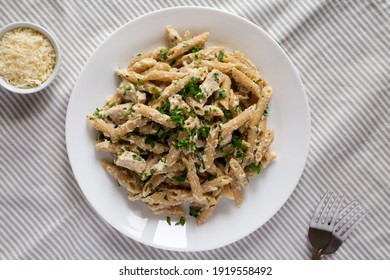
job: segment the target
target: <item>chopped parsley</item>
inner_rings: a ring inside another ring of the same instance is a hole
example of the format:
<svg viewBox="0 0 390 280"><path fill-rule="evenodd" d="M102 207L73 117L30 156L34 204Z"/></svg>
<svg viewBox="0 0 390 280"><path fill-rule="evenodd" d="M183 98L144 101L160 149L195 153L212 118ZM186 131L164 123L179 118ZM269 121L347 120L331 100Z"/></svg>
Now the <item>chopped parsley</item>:
<svg viewBox="0 0 390 280"><path fill-rule="evenodd" d="M156 136L160 139L167 137L170 133L169 131L165 131L160 127L157 132Z"/></svg>
<svg viewBox="0 0 390 280"><path fill-rule="evenodd" d="M154 184L150 183L148 183L146 187L151 189L152 187L153 189Z"/></svg>
<svg viewBox="0 0 390 280"><path fill-rule="evenodd" d="M179 125L180 126L184 125L185 117L181 108L175 107L176 108L172 109L171 116L169 119L169 121L173 122Z"/></svg>
<svg viewBox="0 0 390 280"><path fill-rule="evenodd" d="M105 106L112 107L116 104L113 102L108 101L105 105Z"/></svg>
<svg viewBox="0 0 390 280"><path fill-rule="evenodd" d="M190 81L185 85L183 90L182 93L183 97L190 96L196 97L200 92L201 94L201 90L198 84L197 83L199 80L199 78L191 77Z"/></svg>
<svg viewBox="0 0 390 280"><path fill-rule="evenodd" d="M167 60L168 58L167 53L168 55L169 50L167 49L161 49L159 54L160 56L163 60Z"/></svg>
<svg viewBox="0 0 390 280"><path fill-rule="evenodd" d="M131 91L131 84L129 84L125 86L125 89L129 91L130 89Z"/></svg>
<svg viewBox="0 0 390 280"><path fill-rule="evenodd" d="M236 158L244 158L245 157L245 153L244 153L240 150L238 150L236 154Z"/></svg>
<svg viewBox="0 0 390 280"><path fill-rule="evenodd" d="M99 108L96 108L94 113L92 114L98 118L101 118L99 119L103 118L103 114L102 116L101 111Z"/></svg>
<svg viewBox="0 0 390 280"><path fill-rule="evenodd" d="M242 145L242 140L238 135L234 134L232 137L232 145L236 148L241 150L245 150L244 151L248 149L248 147L243 144Z"/></svg>
<svg viewBox="0 0 390 280"><path fill-rule="evenodd" d="M176 223L175 222L175 226L179 225L184 226L184 225L186 221L184 217L181 217L179 221Z"/></svg>
<svg viewBox="0 0 390 280"><path fill-rule="evenodd" d="M194 116L196 115L195 112L194 108L191 107L190 111L188 113L189 115Z"/></svg>
<svg viewBox="0 0 390 280"><path fill-rule="evenodd" d="M177 60L178 59L174 58L169 65L172 67L174 66L177 61Z"/></svg>
<svg viewBox="0 0 390 280"><path fill-rule="evenodd" d="M153 86L151 90L153 94L157 94L161 92L160 91L156 86Z"/></svg>
<svg viewBox="0 0 390 280"><path fill-rule="evenodd" d="M117 160L119 156L121 156L124 152L125 151L120 151L116 153L115 156L115 162Z"/></svg>
<svg viewBox="0 0 390 280"><path fill-rule="evenodd" d="M189 215L194 217L197 218L198 218L198 217L200 213L201 209L200 207L190 206L189 209Z"/></svg>
<svg viewBox="0 0 390 280"><path fill-rule="evenodd" d="M214 77L214 81L219 82L219 74L218 73L214 73L213 75Z"/></svg>
<svg viewBox="0 0 390 280"><path fill-rule="evenodd" d="M267 104L267 106L263 113L263 116L268 116L269 114L269 107Z"/></svg>
<svg viewBox="0 0 390 280"><path fill-rule="evenodd" d="M228 110L224 109L223 111L224 115L227 119L232 119L233 117L232 113Z"/></svg>
<svg viewBox="0 0 390 280"><path fill-rule="evenodd" d="M174 143L173 144L174 147L178 149L187 149L189 146L189 141L185 139L181 140L182 139L175 139Z"/></svg>
<svg viewBox="0 0 390 280"><path fill-rule="evenodd" d="M125 111L122 113L123 117L126 117L133 113L133 112L132 108L129 108L129 109Z"/></svg>
<svg viewBox="0 0 390 280"><path fill-rule="evenodd" d="M152 175L157 171L155 170L157 169L154 168L150 169L151 176Z"/></svg>
<svg viewBox="0 0 390 280"><path fill-rule="evenodd" d="M187 133L192 137L194 137L196 134L196 129L194 128L192 129L187 129Z"/></svg>
<svg viewBox="0 0 390 280"><path fill-rule="evenodd" d="M257 174L259 174L261 171L261 167L253 163L249 165L249 168L254 172Z"/></svg>
<svg viewBox="0 0 390 280"><path fill-rule="evenodd" d="M168 99L167 99L161 103L161 107L158 107L157 109L160 113L165 114L169 114L170 107L170 103Z"/></svg>
<svg viewBox="0 0 390 280"><path fill-rule="evenodd" d="M172 178L177 181L182 182L184 182L186 178L182 176L173 176Z"/></svg>
<svg viewBox="0 0 390 280"><path fill-rule="evenodd" d="M221 63L224 57L224 52L223 51L219 51L218 57L218 61L221 61Z"/></svg>
<svg viewBox="0 0 390 280"><path fill-rule="evenodd" d="M202 48L202 47L198 45L195 46L190 49L191 54L192 53L195 53L203 49Z"/></svg>
<svg viewBox="0 0 390 280"><path fill-rule="evenodd" d="M167 195L166 195L163 197L165 198L163 199L168 201L169 200Z"/></svg>
<svg viewBox="0 0 390 280"><path fill-rule="evenodd" d="M208 177L208 181L210 181L216 179L217 177L217 176L213 174Z"/></svg>
<svg viewBox="0 0 390 280"><path fill-rule="evenodd" d="M227 97L225 90L221 88L220 87L217 91L217 92L219 95L218 99L219 97L219 99L223 99Z"/></svg>
<svg viewBox="0 0 390 280"><path fill-rule="evenodd" d="M98 133L97 140L98 141L108 140L109 142L111 139L109 137L105 136L103 132L99 131Z"/></svg>
<svg viewBox="0 0 390 280"><path fill-rule="evenodd" d="M199 130L198 134L204 138L205 139L207 138L210 130L210 127L204 126L203 126L199 128Z"/></svg>
<svg viewBox="0 0 390 280"><path fill-rule="evenodd" d="M138 84L143 85L145 84L145 81L142 79L137 79L138 83Z"/></svg>
<svg viewBox="0 0 390 280"><path fill-rule="evenodd" d="M169 226L170 225L171 227L171 219L169 215L168 217L167 215L166 220Z"/></svg>
<svg viewBox="0 0 390 280"><path fill-rule="evenodd" d="M201 93L198 93L195 97L199 99L204 99L205 98L205 94L203 92L199 92Z"/></svg>
<svg viewBox="0 0 390 280"><path fill-rule="evenodd" d="M145 139L144 143L150 145L153 149L155 146L155 142L152 136L148 135L147 135Z"/></svg>
<svg viewBox="0 0 390 280"><path fill-rule="evenodd" d="M132 156L134 160L141 161L142 159L139 155L135 154L132 155Z"/></svg>

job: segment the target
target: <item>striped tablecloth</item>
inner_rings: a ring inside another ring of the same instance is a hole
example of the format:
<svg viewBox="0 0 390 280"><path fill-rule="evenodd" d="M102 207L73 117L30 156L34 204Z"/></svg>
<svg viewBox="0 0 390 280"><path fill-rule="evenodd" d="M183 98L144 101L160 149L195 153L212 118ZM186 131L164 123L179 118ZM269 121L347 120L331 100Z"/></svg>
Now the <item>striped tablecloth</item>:
<svg viewBox="0 0 390 280"><path fill-rule="evenodd" d="M0 26L19 21L31 21L46 27L58 36L63 53L63 68L56 81L41 94L19 97L0 88L0 259L306 259L311 256L307 233L309 221L317 203L327 189L344 192L348 200L357 199L369 209L370 213L360 226L330 259L390 259L390 147L390 1L224 1L220 0L140 1L54 1L0 0ZM179 5L194 5L214 7L236 14L251 21L265 30L282 46L300 72L309 100L312 119L312 134L310 152L302 178L288 202L269 222L242 240L219 249L202 252L171 252L145 246L122 235L97 216L86 201L74 178L68 161L64 135L67 104L74 85L85 63L95 50L111 33L124 24L151 11Z"/></svg>

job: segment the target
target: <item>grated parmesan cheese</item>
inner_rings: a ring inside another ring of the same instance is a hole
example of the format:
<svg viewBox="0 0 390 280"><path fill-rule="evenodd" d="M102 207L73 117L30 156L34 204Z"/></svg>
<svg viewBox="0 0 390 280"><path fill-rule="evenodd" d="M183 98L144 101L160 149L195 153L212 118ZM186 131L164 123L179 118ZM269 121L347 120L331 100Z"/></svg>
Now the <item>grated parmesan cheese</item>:
<svg viewBox="0 0 390 280"><path fill-rule="evenodd" d="M40 85L49 78L54 69L56 61L56 55L55 50L50 40L43 34L35 30L28 28L18 28L5 33L0 40L0 76L10 84L20 88L32 88Z"/></svg>

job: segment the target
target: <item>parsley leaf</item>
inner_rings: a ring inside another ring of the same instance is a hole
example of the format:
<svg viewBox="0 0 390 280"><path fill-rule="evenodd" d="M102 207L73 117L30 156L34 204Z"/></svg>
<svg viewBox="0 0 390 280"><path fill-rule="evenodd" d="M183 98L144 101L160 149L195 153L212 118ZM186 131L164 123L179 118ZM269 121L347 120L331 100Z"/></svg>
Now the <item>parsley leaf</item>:
<svg viewBox="0 0 390 280"><path fill-rule="evenodd" d="M189 96L193 96L194 97L198 95L201 91L200 87L197 84L197 83L199 80L199 78L191 77L190 81L184 86L184 88L182 92L183 97Z"/></svg>
<svg viewBox="0 0 390 280"><path fill-rule="evenodd" d="M151 90L153 94L157 94L161 92L160 91L156 86L153 86Z"/></svg>
<svg viewBox="0 0 390 280"><path fill-rule="evenodd" d="M156 134L158 139L163 139L169 136L170 135L170 131L166 131L160 127L157 132L157 134Z"/></svg>
<svg viewBox="0 0 390 280"><path fill-rule="evenodd" d="M224 115L227 119L232 119L233 117L232 113L228 110L224 109L223 111Z"/></svg>
<svg viewBox="0 0 390 280"><path fill-rule="evenodd" d="M145 84L145 81L142 79L137 79L138 83L138 84L143 85Z"/></svg>
<svg viewBox="0 0 390 280"><path fill-rule="evenodd" d="M142 159L139 155L135 154L132 155L132 156L134 160L141 161Z"/></svg>
<svg viewBox="0 0 390 280"><path fill-rule="evenodd" d="M181 126L184 125L185 117L181 108L175 107L176 108L172 109L171 116L169 119L169 121L173 122Z"/></svg>
<svg viewBox="0 0 390 280"><path fill-rule="evenodd" d="M166 220L169 226L170 225L171 227L171 219L169 215L168 217L167 215Z"/></svg>
<svg viewBox="0 0 390 280"><path fill-rule="evenodd" d="M168 56L167 55L169 51L168 49L161 49L159 54L160 56L163 60L167 60Z"/></svg>
<svg viewBox="0 0 390 280"><path fill-rule="evenodd" d="M133 112L132 108L129 108L129 109L125 111L122 113L123 117L126 117L133 113Z"/></svg>
<svg viewBox="0 0 390 280"><path fill-rule="evenodd" d="M184 225L186 221L184 217L181 217L179 221L176 223L175 222L175 226L179 225L184 226Z"/></svg>
<svg viewBox="0 0 390 280"><path fill-rule="evenodd" d="M249 168L254 172L257 174L259 174L261 171L261 167L253 163L249 165Z"/></svg>
<svg viewBox="0 0 390 280"><path fill-rule="evenodd" d="M98 118L103 118L103 115L101 115L101 110L98 108L96 108L95 112L92 114Z"/></svg>
<svg viewBox="0 0 390 280"><path fill-rule="evenodd" d="M202 47L198 45L195 46L190 49L191 54L192 53L195 53L203 49L202 48Z"/></svg>
<svg viewBox="0 0 390 280"><path fill-rule="evenodd" d="M111 140L110 137L105 136L103 132L99 131L98 133L97 140L98 141L108 140L109 141Z"/></svg>
<svg viewBox="0 0 390 280"><path fill-rule="evenodd" d="M187 149L189 146L189 141L185 139L181 140L180 139L176 139L173 144L174 147L178 149Z"/></svg>
<svg viewBox="0 0 390 280"><path fill-rule="evenodd" d="M152 187L153 189L154 184L150 183L148 183L146 187L151 189Z"/></svg>
<svg viewBox="0 0 390 280"><path fill-rule="evenodd" d="M199 128L199 133L198 131L199 135L200 135L205 139L207 138L210 130L210 127L204 126L203 126Z"/></svg>
<svg viewBox="0 0 390 280"><path fill-rule="evenodd" d="M127 90L131 90L131 84L129 84L125 86L126 91Z"/></svg>
<svg viewBox="0 0 390 280"><path fill-rule="evenodd" d="M213 73L214 81L219 82L219 74L218 73L214 73L214 75Z"/></svg>
<svg viewBox="0 0 390 280"><path fill-rule="evenodd" d="M235 135L233 135L232 138L232 145L238 149L244 150L244 151L248 149L248 147L243 144L242 145L242 140L239 136Z"/></svg>
<svg viewBox="0 0 390 280"><path fill-rule="evenodd" d="M177 60L178 59L174 58L169 65L172 67L174 66L177 61Z"/></svg>
<svg viewBox="0 0 390 280"><path fill-rule="evenodd" d="M245 153L244 153L240 150L238 150L236 154L236 158L244 158L245 157Z"/></svg>
<svg viewBox="0 0 390 280"><path fill-rule="evenodd" d="M263 116L268 116L269 114L269 107L267 104L267 106L263 113Z"/></svg>
<svg viewBox="0 0 390 280"><path fill-rule="evenodd" d="M194 217L197 218L198 218L198 217L200 213L201 208L200 207L190 206L189 211L189 215Z"/></svg>
<svg viewBox="0 0 390 280"><path fill-rule="evenodd" d="M170 104L169 100L167 99L161 103L161 107L158 107L157 109L160 113L165 114L169 114Z"/></svg>
<svg viewBox="0 0 390 280"><path fill-rule="evenodd" d="M218 99L223 99L227 97L225 90L221 88L220 87L217 91L217 92L219 95Z"/></svg>
<svg viewBox="0 0 390 280"><path fill-rule="evenodd" d="M172 178L177 181L182 182L184 182L186 178L182 176L173 176Z"/></svg>
<svg viewBox="0 0 390 280"><path fill-rule="evenodd" d="M159 139L160 139L164 138L170 134L170 133L169 131L165 131L160 127L157 132L157 134L156 134Z"/></svg>
<svg viewBox="0 0 390 280"><path fill-rule="evenodd" d="M219 51L218 57L218 61L221 61L221 63L224 57L224 52L223 51Z"/></svg>
<svg viewBox="0 0 390 280"><path fill-rule="evenodd" d="M145 144L149 144L153 149L155 146L155 142L152 136L148 135L147 135L144 142Z"/></svg>

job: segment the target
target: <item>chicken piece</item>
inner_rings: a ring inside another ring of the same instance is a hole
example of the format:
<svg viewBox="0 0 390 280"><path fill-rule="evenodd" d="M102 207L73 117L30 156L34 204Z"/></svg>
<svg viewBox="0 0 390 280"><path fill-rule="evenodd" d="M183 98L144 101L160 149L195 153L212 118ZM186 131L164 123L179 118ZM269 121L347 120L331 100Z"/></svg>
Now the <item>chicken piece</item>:
<svg viewBox="0 0 390 280"><path fill-rule="evenodd" d="M124 167L130 170L132 170L138 173L142 173L145 169L146 165L146 161L140 156L137 154L130 151L125 151L122 153L118 153L116 158L115 163L118 166Z"/></svg>
<svg viewBox="0 0 390 280"><path fill-rule="evenodd" d="M218 70L214 69L209 73L207 74L206 78L202 84L201 83L200 88L203 94L204 94L204 98L201 99L201 103L204 104L208 101L207 100L213 93L214 92L220 88L220 84L224 81L224 75Z"/></svg>
<svg viewBox="0 0 390 280"><path fill-rule="evenodd" d="M140 91L138 86L134 84L124 80L119 86L117 89L116 93L121 95L125 101L129 101L135 104L138 103L145 103L146 101L146 93L144 92Z"/></svg>
<svg viewBox="0 0 390 280"><path fill-rule="evenodd" d="M119 125L120 125L126 122L128 118L128 117L132 112L131 108L132 104L130 103L125 103L127 104L123 104L115 106L107 110L106 113L110 117L113 122Z"/></svg>

